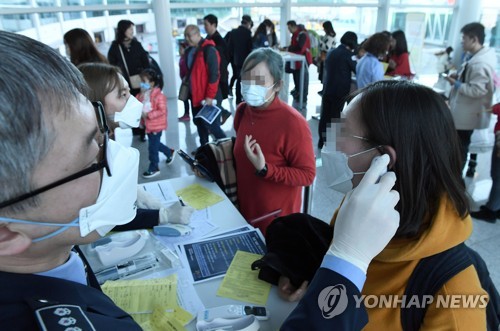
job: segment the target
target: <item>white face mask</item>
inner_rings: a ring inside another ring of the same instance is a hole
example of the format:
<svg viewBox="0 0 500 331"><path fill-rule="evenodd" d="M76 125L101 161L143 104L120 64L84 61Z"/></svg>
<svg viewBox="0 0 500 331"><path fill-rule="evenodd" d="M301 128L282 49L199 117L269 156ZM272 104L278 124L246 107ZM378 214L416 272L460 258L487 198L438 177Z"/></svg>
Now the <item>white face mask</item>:
<svg viewBox="0 0 500 331"><path fill-rule="evenodd" d="M334 190L345 194L353 189L352 179L355 174L363 174L367 172L358 172L354 173L349 167L348 162L348 158L354 157L368 152L374 150L379 147L374 147L367 150L348 156L344 153L339 151L334 151L326 149L327 148L321 150L322 163L325 173L327 186Z"/></svg>
<svg viewBox="0 0 500 331"><path fill-rule="evenodd" d="M112 176L110 177L104 172L100 191L97 200L95 204L80 210L79 219L80 234L83 238L95 229L102 237L117 225L125 224L129 222L136 216L137 184L137 177L139 161L139 151L134 148L126 148L112 140L109 140L108 150L108 160Z"/></svg>
<svg viewBox="0 0 500 331"><path fill-rule="evenodd" d="M134 96L130 96L127 101L125 106L121 112L115 112L113 121L119 124L120 128L125 129L132 128L136 128L139 126L143 107L142 103L137 100Z"/></svg>
<svg viewBox="0 0 500 331"><path fill-rule="evenodd" d="M241 90L243 98L246 102L248 104L253 107L259 107L263 105L267 102L272 98L273 94L266 99L266 97L268 90L274 87L276 83L268 87L258 85L248 84L241 82Z"/></svg>
<svg viewBox="0 0 500 331"><path fill-rule="evenodd" d="M34 221L12 219L0 217L0 221L12 223L30 224L40 226L60 227L57 230L46 235L32 240L34 242L38 242L55 236L63 232L71 227L79 227L81 237L85 237L93 231L97 231L101 236L105 235L116 226L128 223L136 216L137 184L137 176L139 161L139 152L133 148L126 148L113 140L109 140L108 149L108 161L112 177L108 176L103 170L103 177L99 194L96 203L92 205L81 209L79 213L79 217L67 224L34 222Z"/></svg>

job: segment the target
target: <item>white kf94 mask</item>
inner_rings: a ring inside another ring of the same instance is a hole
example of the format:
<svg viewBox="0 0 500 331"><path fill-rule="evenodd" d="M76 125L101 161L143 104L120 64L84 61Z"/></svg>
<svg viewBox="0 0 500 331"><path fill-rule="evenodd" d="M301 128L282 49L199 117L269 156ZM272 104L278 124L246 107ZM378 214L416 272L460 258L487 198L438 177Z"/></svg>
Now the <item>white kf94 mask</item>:
<svg viewBox="0 0 500 331"><path fill-rule="evenodd" d="M121 112L115 112L114 117L114 122L118 123L121 129L135 128L139 127L140 122L143 108L143 104L137 100L134 96L130 96L128 99L126 104L124 108Z"/></svg>
<svg viewBox="0 0 500 331"><path fill-rule="evenodd" d="M135 218L136 213L137 187L137 178L139 159L139 152L135 149L131 147L127 148L112 140L109 140L107 153L107 157L112 176L108 176L104 170L101 187L96 203L90 206L81 209L77 218L69 223L64 224L58 223L37 222L33 221L12 219L8 218L0 217L0 221L11 223L31 224L38 226L43 226L58 227L58 229L46 235L32 240L34 242L39 242L55 236L65 231L71 227L79 227L81 237L85 237L93 231L97 231L101 237L105 235L116 226L128 223Z"/></svg>

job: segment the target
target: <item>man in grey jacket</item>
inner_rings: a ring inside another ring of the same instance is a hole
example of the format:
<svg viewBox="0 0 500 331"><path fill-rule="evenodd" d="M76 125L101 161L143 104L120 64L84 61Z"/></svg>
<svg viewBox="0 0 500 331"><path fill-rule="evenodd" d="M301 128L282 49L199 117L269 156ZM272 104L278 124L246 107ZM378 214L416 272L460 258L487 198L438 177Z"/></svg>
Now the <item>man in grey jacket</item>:
<svg viewBox="0 0 500 331"><path fill-rule="evenodd" d="M469 23L461 28L463 50L467 52L462 65L458 73L447 78L453 86L450 96L450 107L457 131L461 142L462 166L466 164L468 148L470 144L472 134L474 129L482 129L487 128L490 122L490 113L486 112L492 105L494 89L493 77L496 64L496 56L494 50L488 47L483 45L485 37L485 29L483 25L479 23Z"/></svg>

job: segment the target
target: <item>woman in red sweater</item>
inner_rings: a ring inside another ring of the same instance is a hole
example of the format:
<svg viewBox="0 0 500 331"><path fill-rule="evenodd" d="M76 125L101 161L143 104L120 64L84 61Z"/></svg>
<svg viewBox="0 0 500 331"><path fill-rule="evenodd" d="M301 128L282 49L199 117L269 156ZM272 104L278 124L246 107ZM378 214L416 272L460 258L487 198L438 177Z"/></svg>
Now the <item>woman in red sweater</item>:
<svg viewBox="0 0 500 331"><path fill-rule="evenodd" d="M299 112L279 99L278 94L283 84L283 60L280 54L269 48L261 48L253 51L245 60L242 70L242 93L245 101L238 106L234 121L236 136L234 151L238 189L238 198L242 215L249 221L281 209L281 216L301 211L301 191L303 186L311 185L315 176L315 159L310 129L307 122ZM268 217L252 224L264 233L273 217Z"/></svg>
<svg viewBox="0 0 500 331"><path fill-rule="evenodd" d="M156 72L152 69L145 69L141 74L141 92L137 95L137 99L143 103L143 111L142 116L144 121L149 143L148 145L149 159L150 163L147 171L142 174L143 178L150 178L160 174L159 165L159 152L162 152L167 158L167 165L171 164L175 156L175 150L163 144L160 140L163 130L167 130L167 101L165 95L161 92L162 82Z"/></svg>
<svg viewBox="0 0 500 331"><path fill-rule="evenodd" d="M410 68L409 55L406 38L404 32L399 29L391 34L391 50L388 68L387 71L387 75L394 76L403 76L409 78L413 76Z"/></svg>

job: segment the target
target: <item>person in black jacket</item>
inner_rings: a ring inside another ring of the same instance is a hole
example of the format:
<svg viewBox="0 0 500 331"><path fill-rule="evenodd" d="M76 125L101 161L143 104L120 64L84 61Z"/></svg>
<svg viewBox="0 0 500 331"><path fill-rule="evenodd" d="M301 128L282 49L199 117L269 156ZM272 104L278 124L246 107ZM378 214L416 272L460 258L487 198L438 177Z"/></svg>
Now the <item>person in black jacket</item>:
<svg viewBox="0 0 500 331"><path fill-rule="evenodd" d="M135 96L140 92L140 86L136 85L135 87L131 81L131 77L138 77L138 84L140 84L140 78L138 75L145 69L150 67L150 64L148 54L139 41L134 36L134 23L129 20L122 20L118 22L115 39L112 43L107 56L110 64L120 67L121 70L130 87L130 93ZM146 141L144 128L133 129L134 135L140 135L141 141Z"/></svg>
<svg viewBox="0 0 500 331"><path fill-rule="evenodd" d="M238 28L231 30L228 47L233 71L233 78L236 77L235 84L236 82L236 103L237 105L242 102L241 85L241 69L246 58L251 52L253 47L252 42L251 29L253 26L253 22L248 14L242 16L241 24Z"/></svg>
<svg viewBox="0 0 500 331"><path fill-rule="evenodd" d="M223 38L217 30L218 23L218 19L215 15L209 14L204 17L204 26L207 33L207 39L213 41L218 52L220 57L220 65L219 69L220 73L219 84L219 88L221 92L223 100L228 98L229 91L228 78L228 71L227 67L229 63L229 55L227 45ZM227 119L232 113L222 107L222 104L218 106L222 109L221 120L221 124L224 124Z"/></svg>
<svg viewBox="0 0 500 331"><path fill-rule="evenodd" d="M325 140L325 134L328 124L330 124L334 118L339 118L344 105L346 96L349 94L351 87L351 74L356 72L356 62L353 58L353 52L357 46L357 36L354 32L348 31L342 36L340 45L336 48L331 50L327 54L325 62L325 67L324 88L323 92L321 113L318 128L319 139L318 144L319 150L323 147Z"/></svg>

